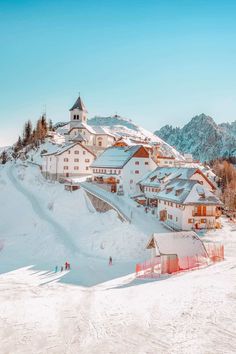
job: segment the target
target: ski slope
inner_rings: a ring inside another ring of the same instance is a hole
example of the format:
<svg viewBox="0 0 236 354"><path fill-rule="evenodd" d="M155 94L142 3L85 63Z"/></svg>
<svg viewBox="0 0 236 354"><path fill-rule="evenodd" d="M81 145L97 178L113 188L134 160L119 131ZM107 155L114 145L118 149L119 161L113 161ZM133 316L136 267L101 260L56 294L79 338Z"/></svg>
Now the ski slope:
<svg viewBox="0 0 236 354"><path fill-rule="evenodd" d="M224 229L207 233L206 239L222 241L225 246L226 260L213 266L203 269L155 281L141 281L134 278L135 263L149 257L144 248L152 230L163 231L162 227L149 215L142 216L150 218L142 220L138 209L133 215L133 223L122 223L113 210L101 215L95 211L82 190L71 193L64 191L63 186L57 183L48 183L42 177L37 167L9 163L4 167L0 166L0 252L0 353L29 354L56 354L60 353L73 354L101 354L105 353L152 354L156 353L167 354L209 354L236 353L236 225L223 220ZM70 272L54 273L54 266L64 264L65 260L70 261L72 268ZM126 200L125 208L132 211L133 205ZM108 258L111 254L115 263L108 267Z"/></svg>
<svg viewBox="0 0 236 354"><path fill-rule="evenodd" d="M5 204L0 205L0 210L3 222L1 226L0 244L2 245L0 271L2 272L33 264L40 269L53 270L56 265L60 267L68 260L72 266L72 271L65 277L64 281L90 286L134 271L136 262L146 259L150 255L144 248L150 236L151 229L146 230L135 224L123 223L118 219L115 211L110 211L104 214L97 213L82 190L71 193L65 191L64 186L57 183L49 183L44 180L37 166L9 163L0 170L0 195ZM107 268L109 255L113 258L115 264L113 268ZM163 226L156 222L152 229L163 231ZM17 251L18 257L14 256Z"/></svg>
<svg viewBox="0 0 236 354"><path fill-rule="evenodd" d="M49 278L54 275L35 271L28 268L23 268L0 275L0 333L1 349L3 353L25 354L38 353L48 353L53 354L64 353L101 354L105 352L114 354L123 353L134 354L154 353L169 354L175 353L182 354L235 353L236 347L236 303L235 299L236 257L235 227L225 222L224 232L209 233L208 238L224 240L226 247L226 261L204 269L188 273L160 281L135 281L132 274L90 287L83 287L61 283Z"/></svg>

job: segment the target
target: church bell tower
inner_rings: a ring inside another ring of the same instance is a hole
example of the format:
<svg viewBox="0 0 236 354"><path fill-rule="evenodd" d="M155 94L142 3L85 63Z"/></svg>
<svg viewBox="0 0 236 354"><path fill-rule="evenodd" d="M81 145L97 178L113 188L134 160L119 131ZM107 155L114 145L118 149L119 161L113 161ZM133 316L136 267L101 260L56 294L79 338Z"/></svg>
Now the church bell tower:
<svg viewBox="0 0 236 354"><path fill-rule="evenodd" d="M75 103L70 110L70 123L71 127L73 126L80 125L77 123L87 123L87 113L88 113L84 104L80 96L79 96Z"/></svg>

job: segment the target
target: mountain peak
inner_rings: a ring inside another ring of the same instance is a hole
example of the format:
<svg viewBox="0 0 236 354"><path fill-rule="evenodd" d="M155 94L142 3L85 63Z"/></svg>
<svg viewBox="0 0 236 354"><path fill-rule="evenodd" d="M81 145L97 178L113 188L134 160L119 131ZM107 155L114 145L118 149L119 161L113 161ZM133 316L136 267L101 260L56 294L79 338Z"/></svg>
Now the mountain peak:
<svg viewBox="0 0 236 354"><path fill-rule="evenodd" d="M204 161L213 159L220 157L236 156L236 130L234 130L234 123L217 125L213 118L203 113L195 116L182 128L176 128L167 125L163 127L154 133L165 141L173 146L182 153L190 153L197 159Z"/></svg>

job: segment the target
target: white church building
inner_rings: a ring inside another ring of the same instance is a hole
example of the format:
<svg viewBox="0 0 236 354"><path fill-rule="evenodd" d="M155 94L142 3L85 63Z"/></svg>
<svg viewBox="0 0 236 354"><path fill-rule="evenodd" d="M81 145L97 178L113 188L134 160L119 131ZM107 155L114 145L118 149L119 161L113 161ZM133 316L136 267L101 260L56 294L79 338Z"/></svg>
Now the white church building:
<svg viewBox="0 0 236 354"><path fill-rule="evenodd" d="M79 96L75 103L70 110L70 118L69 129L65 136L66 142L75 142L77 141L92 148L95 153L100 151L102 151L108 147L113 145L116 140L116 136L110 133L106 128L98 126L92 126L87 123L87 111L85 106L80 96Z"/></svg>

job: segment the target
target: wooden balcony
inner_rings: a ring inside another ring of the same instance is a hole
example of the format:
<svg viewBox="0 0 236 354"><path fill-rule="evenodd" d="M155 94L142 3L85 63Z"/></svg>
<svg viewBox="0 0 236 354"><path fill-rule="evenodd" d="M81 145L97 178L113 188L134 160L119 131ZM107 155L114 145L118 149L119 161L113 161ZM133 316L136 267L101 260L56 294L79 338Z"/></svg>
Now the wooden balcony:
<svg viewBox="0 0 236 354"><path fill-rule="evenodd" d="M216 218L221 216L221 211L217 211L219 210L212 212L201 212L193 211L192 214L193 217L216 217Z"/></svg>

